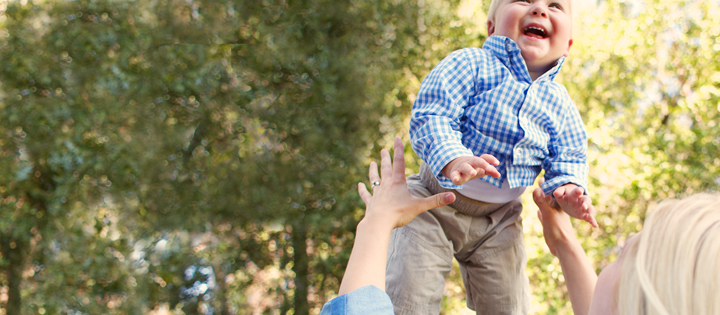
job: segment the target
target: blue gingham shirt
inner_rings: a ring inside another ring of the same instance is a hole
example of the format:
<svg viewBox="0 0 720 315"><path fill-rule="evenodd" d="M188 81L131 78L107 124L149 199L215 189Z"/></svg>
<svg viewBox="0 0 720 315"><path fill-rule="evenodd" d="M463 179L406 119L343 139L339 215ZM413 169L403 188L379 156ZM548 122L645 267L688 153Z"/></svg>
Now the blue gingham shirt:
<svg viewBox="0 0 720 315"><path fill-rule="evenodd" d="M443 167L458 157L488 154L495 156L500 162L497 168L501 176L497 178L486 176L481 179L499 188L507 178L510 188L532 185L543 168L546 181L542 186L544 192L549 195L559 186L570 183L580 186L587 192L587 136L580 114L563 85L553 81L564 62L564 56L558 60L557 65L533 81L530 76L520 50L516 43L507 37L492 36L485 41L483 49L467 48L453 52L438 64L423 81L412 110L410 125L410 132L413 149L430 167L442 186L449 189L462 189L441 173Z"/></svg>

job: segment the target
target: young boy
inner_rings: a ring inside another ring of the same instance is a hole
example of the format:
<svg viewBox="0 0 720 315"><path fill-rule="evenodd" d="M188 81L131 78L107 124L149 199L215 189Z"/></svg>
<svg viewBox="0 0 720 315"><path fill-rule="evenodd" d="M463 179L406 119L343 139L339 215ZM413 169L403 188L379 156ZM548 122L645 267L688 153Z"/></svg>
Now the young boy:
<svg viewBox="0 0 720 315"><path fill-rule="evenodd" d="M587 194L587 136L577 109L563 86L553 81L572 45L571 0L492 0L488 16L488 38L481 49L469 48L453 52L435 67L423 82L412 110L410 131L413 149L425 161L419 173L408 177L408 187L413 194L425 197L445 191L454 191L457 198L451 205L434 209L420 215L406 226L393 232L388 257L386 290L393 302L396 314L438 314L443 294L444 280L451 270L453 254L459 262L467 293L467 306L480 314L528 314L529 293L521 219L522 205L519 197L544 168L546 182L541 186L546 194L554 196L559 206L571 216L585 220L596 226L595 211Z"/></svg>

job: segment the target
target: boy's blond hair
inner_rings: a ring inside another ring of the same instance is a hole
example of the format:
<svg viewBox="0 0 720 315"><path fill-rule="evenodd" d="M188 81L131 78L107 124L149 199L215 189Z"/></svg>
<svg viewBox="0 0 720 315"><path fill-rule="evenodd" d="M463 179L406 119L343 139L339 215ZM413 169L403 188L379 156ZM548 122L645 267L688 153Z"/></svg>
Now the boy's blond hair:
<svg viewBox="0 0 720 315"><path fill-rule="evenodd" d="M642 232L636 236L640 239L628 247L618 286L618 309L620 315L661 315L684 314L703 315L720 314L720 300L717 295L720 290L720 194L697 194L681 200L667 200L658 205L645 221Z"/></svg>
<svg viewBox="0 0 720 315"><path fill-rule="evenodd" d="M494 17L495 17L496 12L500 2L503 1L509 1L507 0L491 0L491 1L487 14L487 21L495 21ZM576 0L569 0L570 4L570 12L572 19L572 24L570 25L574 25L575 19L575 14L571 14L573 13L572 8Z"/></svg>
<svg viewBox="0 0 720 315"><path fill-rule="evenodd" d="M494 17L498 6L500 1L504 1L502 0L491 0L491 1L487 14L487 21L493 21L494 23Z"/></svg>

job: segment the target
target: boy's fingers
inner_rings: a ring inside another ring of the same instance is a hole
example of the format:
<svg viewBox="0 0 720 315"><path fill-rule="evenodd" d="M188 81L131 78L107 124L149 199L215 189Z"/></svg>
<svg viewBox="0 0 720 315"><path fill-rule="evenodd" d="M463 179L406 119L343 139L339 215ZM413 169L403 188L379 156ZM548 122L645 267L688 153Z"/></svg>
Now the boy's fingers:
<svg viewBox="0 0 720 315"><path fill-rule="evenodd" d="M459 169L461 176L466 177L471 177L477 174L477 172L475 168L471 165L467 163L463 163L460 167Z"/></svg>
<svg viewBox="0 0 720 315"><path fill-rule="evenodd" d="M486 169L493 166L488 163L489 162L482 158L475 158L471 160L470 160L468 164L469 165L473 168L476 169Z"/></svg>
<svg viewBox="0 0 720 315"><path fill-rule="evenodd" d="M598 226L598 224L595 218L589 214L586 214L585 217L585 221L586 221L591 224L594 228L597 228Z"/></svg>
<svg viewBox="0 0 720 315"><path fill-rule="evenodd" d="M588 207L587 212L590 216L594 217L596 215L596 211L595 207L591 204L589 204Z"/></svg>
<svg viewBox="0 0 720 315"><path fill-rule="evenodd" d="M361 198L366 205L369 203L369 199L372 197L370 193L368 191L364 183L358 183L358 192Z"/></svg>
<svg viewBox="0 0 720 315"><path fill-rule="evenodd" d="M578 187L572 190L572 196L575 196L573 197L578 198L583 195L584 191L585 190L581 187Z"/></svg>
<svg viewBox="0 0 720 315"><path fill-rule="evenodd" d="M469 164L465 163L464 163L458 167L458 169L451 174L453 183L457 185L460 185L466 182L477 173L476 172Z"/></svg>
<svg viewBox="0 0 720 315"><path fill-rule="evenodd" d="M500 176L500 174L494 166L490 165L485 171L486 174L491 176L495 178L499 178Z"/></svg>
<svg viewBox="0 0 720 315"><path fill-rule="evenodd" d="M482 158L472 160L472 167L478 172L472 176L476 176L476 174L478 178L488 175L494 177L499 177L499 173L493 165L484 158L480 157ZM485 154L488 156L492 157L492 156ZM479 172L482 171L482 174Z"/></svg>
<svg viewBox="0 0 720 315"><path fill-rule="evenodd" d="M479 157L491 164L495 166L499 165L499 160L493 156L489 154L484 154Z"/></svg>

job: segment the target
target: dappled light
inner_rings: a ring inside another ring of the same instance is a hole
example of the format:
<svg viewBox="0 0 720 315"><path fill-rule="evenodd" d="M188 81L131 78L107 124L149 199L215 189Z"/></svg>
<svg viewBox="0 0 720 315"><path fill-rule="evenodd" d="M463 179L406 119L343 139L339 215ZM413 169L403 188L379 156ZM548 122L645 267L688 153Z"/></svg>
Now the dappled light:
<svg viewBox="0 0 720 315"><path fill-rule="evenodd" d="M0 213L0 314L319 314L322 305L336 295L353 242L355 229L364 212L355 183L367 180L367 166L398 134L408 143L408 117L422 80L443 57L462 47L480 47L487 36L485 12L490 1L448 0L387 1L181 0L25 0L0 3ZM639 230L647 212L660 200L716 189L720 182L720 105L720 22L718 1L608 1L585 3L575 17L574 44L559 77L580 110L589 135L590 193L598 210L599 229L574 221L580 239L598 271L615 259L628 236ZM523 220L532 295L532 314L572 314L559 263L547 250L531 197L525 195ZM446 283L442 314L470 314L457 263ZM421 162L406 144L407 174L416 173Z"/></svg>

